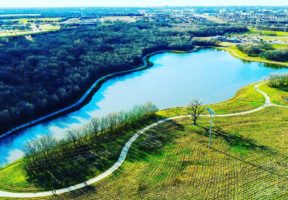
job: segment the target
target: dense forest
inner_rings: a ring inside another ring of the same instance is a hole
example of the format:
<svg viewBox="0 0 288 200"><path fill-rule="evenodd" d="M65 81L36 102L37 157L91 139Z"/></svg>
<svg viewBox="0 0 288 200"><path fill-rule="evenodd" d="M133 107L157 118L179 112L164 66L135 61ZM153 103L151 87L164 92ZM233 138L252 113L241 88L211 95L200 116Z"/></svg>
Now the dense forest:
<svg viewBox="0 0 288 200"><path fill-rule="evenodd" d="M226 25L201 25L201 28L194 26L187 27L183 26L176 27L173 25L140 21L133 23L115 22L107 24L101 24L90 26L82 26L75 28L66 29L56 32L31 36L4 38L0 40L0 125L0 133L27 121L51 112L76 101L95 80L104 75L113 72L134 68L142 63L142 57L146 54L158 50L174 49L187 50L193 49L193 45L203 45L207 44L193 39L194 36L222 35L226 33L239 32L243 32L248 30L244 27ZM214 44L209 42L208 45Z"/></svg>

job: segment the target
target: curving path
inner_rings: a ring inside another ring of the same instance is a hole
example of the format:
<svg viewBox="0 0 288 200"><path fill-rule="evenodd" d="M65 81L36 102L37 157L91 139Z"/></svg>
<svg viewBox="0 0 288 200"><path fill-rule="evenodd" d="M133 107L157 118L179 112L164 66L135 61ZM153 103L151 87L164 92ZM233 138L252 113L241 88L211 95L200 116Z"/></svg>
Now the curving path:
<svg viewBox="0 0 288 200"><path fill-rule="evenodd" d="M48 197L46 196L58 195L80 189L97 182L109 176L119 168L124 162L127 156L129 150L134 141L142 134L149 129L167 121L183 118L189 117L189 115L183 115L169 118L161 120L147 126L133 135L126 143L123 148L118 159L113 166L104 172L99 175L84 182L68 187L60 189L49 191L42 192L28 193L10 192L0 191L0 197L23 198ZM254 86L254 90L255 90L263 95L265 99L265 103L261 106L257 108L252 110L235 113L227 114L216 115L215 117L226 117L244 115L256 112L261 110L268 106L272 106L283 107L288 108L288 106L283 106L272 104L269 96L264 92L259 89L260 84L261 85L265 83L262 83ZM207 117L210 115L201 115Z"/></svg>
<svg viewBox="0 0 288 200"><path fill-rule="evenodd" d="M251 110L240 112L228 114L220 114L215 116L218 117L224 117L235 116L244 115L252 113L257 112L264 109L266 107L270 106L274 106L274 104L272 104L270 98L266 93L259 89L259 85L260 86L264 84L266 83L261 83L256 85L252 88L258 92L262 94L265 99L265 101L263 105L257 108Z"/></svg>

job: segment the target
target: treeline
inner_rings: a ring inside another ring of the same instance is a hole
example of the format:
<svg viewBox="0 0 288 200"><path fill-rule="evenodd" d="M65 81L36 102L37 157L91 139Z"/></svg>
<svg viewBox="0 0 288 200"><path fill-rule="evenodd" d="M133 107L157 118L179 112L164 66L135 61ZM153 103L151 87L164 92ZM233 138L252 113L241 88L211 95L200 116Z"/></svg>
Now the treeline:
<svg viewBox="0 0 288 200"><path fill-rule="evenodd" d="M205 40L201 39L192 39L192 42L193 46L209 47L216 46L218 45L218 41L214 39Z"/></svg>
<svg viewBox="0 0 288 200"><path fill-rule="evenodd" d="M287 62L288 60L288 49L284 49L276 50L273 48L271 44L264 42L257 44L241 44L237 45L237 48L244 53L250 56L255 57L261 57L272 61Z"/></svg>
<svg viewBox="0 0 288 200"><path fill-rule="evenodd" d="M71 130L68 131L65 138L59 141L50 136L44 136L27 144L26 151L27 156L25 160L25 168L31 182L45 188L53 189L77 183L84 180L89 176L92 176L109 167L116 161L122 148L127 141L138 127L143 127L149 120L153 120L156 116L157 107L150 103L140 106L136 106L128 112L122 112L114 113L100 119L95 118L91 122L81 129ZM89 166L93 166L90 171Z"/></svg>
<svg viewBox="0 0 288 200"><path fill-rule="evenodd" d="M178 27L167 24L159 24L151 22L139 21L134 23L115 22L110 24L90 26L81 26L76 29L63 30L55 33L40 34L32 37L24 37L2 38L0 43L0 133L1 133L11 128L68 105L76 101L95 80L104 75L114 72L133 68L141 64L143 55L154 51L170 49L189 50L193 49L194 44L192 40L193 36L220 35L226 33L244 31L244 27L225 25L227 26L220 25L195 27L188 30L184 27Z"/></svg>
<svg viewBox="0 0 288 200"><path fill-rule="evenodd" d="M264 52L260 55L262 57L269 60L283 62L287 62L288 60L288 49L285 49L281 50L272 50Z"/></svg>
<svg viewBox="0 0 288 200"><path fill-rule="evenodd" d="M246 32L248 31L247 27L243 26L233 25L219 25L215 24L213 25L201 26L197 26L197 28L190 32L195 36L200 37L210 36L223 35L224 35L228 33L237 33Z"/></svg>
<svg viewBox="0 0 288 200"><path fill-rule="evenodd" d="M272 50L273 48L269 43L263 42L262 43L256 44L238 44L237 47L239 50L248 55L253 57L257 57L258 56L262 53L268 50Z"/></svg>
<svg viewBox="0 0 288 200"><path fill-rule="evenodd" d="M268 85L271 87L281 89L287 91L288 91L288 75L286 74L284 75L274 75L269 78Z"/></svg>

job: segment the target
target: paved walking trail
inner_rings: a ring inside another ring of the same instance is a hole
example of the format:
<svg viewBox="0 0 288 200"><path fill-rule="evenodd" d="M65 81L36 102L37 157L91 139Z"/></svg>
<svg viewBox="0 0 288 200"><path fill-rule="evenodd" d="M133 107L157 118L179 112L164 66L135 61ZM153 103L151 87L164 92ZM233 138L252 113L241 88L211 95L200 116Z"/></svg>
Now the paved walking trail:
<svg viewBox="0 0 288 200"><path fill-rule="evenodd" d="M30 193L10 192L0 191L0 197L23 198L48 197L46 196L58 195L80 189L97 182L109 176L119 168L124 162L127 156L129 150L134 141L143 133L149 129L167 121L183 118L190 117L187 115L178 116L169 118L161 120L147 126L133 135L124 146L122 150L118 159L113 166L101 174L93 178L81 183L68 187L51 191L40 192ZM288 106L284 106L276 105L271 103L270 98L267 94L259 89L259 86L263 84L263 83L254 86L254 90L262 94L265 98L265 103L261 106L257 108L252 110L235 113L227 114L215 115L215 117L224 117L244 115L256 112L261 110L268 106L272 106L283 107L288 108ZM207 115L201 115L204 116L209 116Z"/></svg>

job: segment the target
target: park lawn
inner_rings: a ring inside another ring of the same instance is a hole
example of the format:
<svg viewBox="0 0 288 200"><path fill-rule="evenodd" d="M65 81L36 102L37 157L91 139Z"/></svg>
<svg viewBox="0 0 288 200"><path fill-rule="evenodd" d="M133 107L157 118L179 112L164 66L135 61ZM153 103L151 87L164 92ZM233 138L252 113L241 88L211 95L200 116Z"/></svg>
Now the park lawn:
<svg viewBox="0 0 288 200"><path fill-rule="evenodd" d="M25 24L29 22L37 22L35 21L42 22L58 22L63 18L44 18L38 17L40 18L21 18L9 20L10 21L14 21L19 22Z"/></svg>
<svg viewBox="0 0 288 200"><path fill-rule="evenodd" d="M218 114L223 114L240 112L254 109L261 106L265 103L265 99L262 94L261 94L253 89L255 88L252 88L257 84L253 84L246 86L236 93L236 94L232 99L216 104L208 105L208 107L210 107Z"/></svg>
<svg viewBox="0 0 288 200"><path fill-rule="evenodd" d="M56 184L50 180L54 178L48 177L46 181L44 176L47 176L48 172L44 174L39 174L38 180L37 178L35 183L35 177L30 177L25 170L24 166L25 164L25 160L22 160L17 163L13 164L6 168L0 170L0 190L8 191L27 192L33 192L37 191L50 190L54 188L47 187ZM106 169L108 169L114 162L114 160L109 161L105 162L106 168L105 167L101 170L91 164L94 162L89 163L89 159L87 159L85 163L81 162L81 164L74 170L78 172L85 174L83 179L83 176L81 176L81 179L76 178L72 178L74 181L68 180L72 183L65 186L73 185L86 180L95 176L99 174ZM109 153L115 153L115 151L117 156L122 147L128 139L128 137L117 139L119 140L115 142L111 141L111 142L105 145ZM77 166L77 162L72 161L81 155L79 155L71 155L70 159L65 159L63 163L55 163L55 166L50 166L54 168L59 167L70 169L73 165ZM93 147L87 151L82 151L83 158L87 152L93 151ZM47 181L46 187L42 187L43 182ZM41 170L45 171L48 169L43 169L41 168L34 171L38 171ZM84 169L89 169L90 173L86 175L86 170ZM131 137L132 132L126 135ZM67 180L63 177L64 183ZM28 179L33 179L34 181L32 182ZM110 150L108 146L108 145L110 145ZM75 174L75 177L79 175Z"/></svg>
<svg viewBox="0 0 288 200"><path fill-rule="evenodd" d="M239 90L233 98L229 100L215 104L209 105L205 105L205 107L209 107L213 109L216 113L217 114L223 114L239 112L245 111L249 110L254 109L263 105L265 101L264 97L258 92L253 89L253 87L257 84L252 84L247 86L246 86ZM187 115L187 109L184 107L177 107L175 108L171 108L159 111L158 112L157 114L163 117L169 117L183 115Z"/></svg>
<svg viewBox="0 0 288 200"><path fill-rule="evenodd" d="M35 169L39 175L38 179L32 176L30 177L25 170L24 166L25 164L25 160L23 160L18 163L13 164L7 168L0 170L0 179L1 181L0 186L0 190L10 191L25 192L30 192L47 190L51 190L53 185L58 184L58 181L54 182L56 180L51 177L48 178L49 171L48 172L49 167L47 168L43 168ZM115 160L107 161L102 160L106 167L100 169L94 166L93 165L93 161L90 159L86 159L85 161L81 161L77 162L77 158L83 155L84 158L87 152L94 152L94 148L90 148L92 149L85 150L76 155L71 155L69 159L65 158L63 163L55 163L55 166L49 166L55 168L56 172L60 166L64 172L64 168L70 171L72 166L78 166L73 170L78 171L81 178L74 178L79 176L75 173L75 176L71 182L71 176L66 178L70 178L69 182L66 186L73 185L86 180L100 174L103 171L109 168L113 164ZM105 147L109 153L118 155L122 147L129 138L134 132L128 132L127 136L119 138L116 141L106 142ZM64 176L63 179L63 184L66 184L67 180ZM42 170L46 172L42 174L38 172ZM44 188L42 184L46 181L48 182L44 184ZM89 169L89 173L87 173L87 169ZM59 186L55 188L63 188ZM45 181L45 176L47 176L47 178ZM81 174L84 174L83 177ZM34 181L30 181L30 179ZM65 174L62 175L65 176Z"/></svg>
<svg viewBox="0 0 288 200"><path fill-rule="evenodd" d="M223 46L221 47L217 47L217 49L228 51L231 55L237 58L239 58L243 60L254 62L258 62L270 64L275 65L279 65L283 66L288 67L288 62L280 62L268 60L260 57L252 57L240 51L236 46L237 45L230 45L232 44L227 45L227 43L224 43L222 44ZM224 46L223 44L224 44L226 45Z"/></svg>
<svg viewBox="0 0 288 200"><path fill-rule="evenodd" d="M215 118L215 129L218 133L213 132L212 149L207 149L208 138L207 132L201 126L208 128L208 119L203 117L199 123L199 127L192 126L188 118L160 125L146 132L146 135L152 134L165 135L170 141L156 150L144 151L140 149L141 139L134 144L122 168L110 177L98 183L84 191L78 191L63 195L62 199L135 199L260 199L284 199L288 196L287 161L286 156L288 152L287 146L288 118L288 109L268 107L261 111L249 115L225 118Z"/></svg>
<svg viewBox="0 0 288 200"><path fill-rule="evenodd" d="M267 42L274 41L275 40L284 42L288 42L288 36L260 36L258 37L264 40L265 41L269 41Z"/></svg>
<svg viewBox="0 0 288 200"><path fill-rule="evenodd" d="M207 131L200 127L192 127L189 118L178 120L174 123L166 123L148 131L147 135L151 134L162 135L165 140L155 151L147 152L141 148L141 142L145 141L143 135L132 147L128 155L128 159L116 174L96 185L98 198L108 199L120 192L124 199L129 198L136 199L140 197L151 198L156 198L156 194L174 198L187 198L192 195L207 195L211 193L211 187L224 192L230 183L225 182L227 178L232 176L231 188L238 191L237 196L245 198L253 196L254 188L269 187L273 193L275 188L268 184L275 184L279 182L278 178L265 171L253 169L237 159L240 158L252 163L252 166L261 164L266 169L273 167L277 169L283 168L281 155L287 153L286 142L286 133L288 128L285 124L287 120L288 108L267 108L263 111L239 117L219 118L214 119L216 127L212 130L218 130L221 134L213 139L213 145L217 150L207 150ZM44 190L30 183L23 167L23 160L0 170L0 190L30 192ZM211 106L219 113L223 113L242 110L248 110L264 103L264 98L257 92L253 90L253 84L240 90L234 98L218 105ZM132 131L126 137L121 139L121 143L112 143L107 145L114 149L120 149L128 138L136 131ZM249 183L250 171L266 178ZM160 111L161 117L175 115L178 111L174 108L174 112ZM200 123L201 127L208 127L208 118L203 117ZM72 195L81 193L81 198L85 198L80 190L64 196L70 199ZM85 194L92 195L89 191L95 191L94 186L85 189ZM246 177L241 175L243 170L249 172ZM281 160L276 167L274 161L278 161ZM196 189L191 191L191 183ZM218 175L214 181L213 173ZM239 191L251 191L244 194ZM224 195L233 195L226 191ZM262 195L259 190L256 195ZM233 156L226 156L223 152ZM179 192L175 193L175 186ZM184 112L179 109L178 113ZM89 168L94 167L87 164ZM99 171L93 175L101 173ZM149 173L149 177L144 175ZM155 191L151 186L155 186ZM268 118L270 123L266 122Z"/></svg>
<svg viewBox="0 0 288 200"><path fill-rule="evenodd" d="M129 152L127 159L118 171L110 177L92 186L60 196L64 199L109 199L113 198L126 199L201 199L209 198L214 199L220 198L229 199L257 199L261 198L270 199L276 199L288 194L287 178L283 179L288 173L286 167L287 161L285 156L288 152L287 146L288 118L288 108L281 108L269 107L261 111L252 114L232 117L221 117L214 120L215 124L212 143L212 149L207 148L208 136L207 138L208 117L201 117L198 127L192 126L189 118L164 123L148 131L135 142ZM44 190L30 183L23 167L23 160L0 170L0 190L27 192L39 191ZM212 106L218 114L247 110L258 107L264 103L264 99L261 94L253 90L253 85L249 85L240 90L234 98L225 102ZM136 131L132 131L119 143L106 144L107 150L120 149L127 140ZM185 113L181 108L157 112L161 117L165 117ZM151 149L143 148L143 143L152 143L158 140L162 141ZM81 167L91 168L94 166L86 165ZM47 199L54 199L53 196ZM101 173L99 171L93 175ZM74 180L79 182L83 180Z"/></svg>
<svg viewBox="0 0 288 200"><path fill-rule="evenodd" d="M67 155L59 162L54 161L53 166L39 166L32 171L38 175L38 177L28 174L25 169L25 159L22 159L17 162L0 169L0 190L8 191L27 192L31 192L47 190L57 189L77 184L77 183L82 182L98 175L114 164L122 148L132 135L133 135L139 130L159 119L154 117L130 126L128 130L111 134L108 136L103 137L101 144L92 141L88 143L82 148L77 150L75 155ZM97 158L97 155L101 155L101 162L93 157L88 156L92 154L96 155L95 158ZM65 172L75 175L72 177L66 176ZM114 159L109 160L105 158L111 157Z"/></svg>
<svg viewBox="0 0 288 200"><path fill-rule="evenodd" d="M248 33L253 34L268 36L288 36L288 32L280 31L263 30L258 30L254 28L250 28Z"/></svg>
<svg viewBox="0 0 288 200"><path fill-rule="evenodd" d="M40 31L14 31L16 30L4 32L0 32L0 37L6 37L17 36L21 36L37 34L48 32L50 32L60 30L61 27L57 25L45 24L41 25L40 26Z"/></svg>
<svg viewBox="0 0 288 200"><path fill-rule="evenodd" d="M262 85L258 88L265 92L270 96L271 102L275 104L280 105L288 106L288 91L283 90L275 88L269 87L269 86L265 84L263 85Z"/></svg>
<svg viewBox="0 0 288 200"><path fill-rule="evenodd" d="M279 50L287 50L288 48L288 44L273 44L272 47Z"/></svg>
<svg viewBox="0 0 288 200"><path fill-rule="evenodd" d="M44 25L40 25L40 27L41 31L45 32L50 31L56 31L60 29L60 26L56 25L46 24L42 24Z"/></svg>
<svg viewBox="0 0 288 200"><path fill-rule="evenodd" d="M28 192L32 192L42 190L38 187L36 187L32 184L27 181L27 175L25 171L23 166L23 162L17 162L8 166L3 169L0 169L0 186L1 190L10 191L14 191L18 189L18 188L22 188L22 191Z"/></svg>

